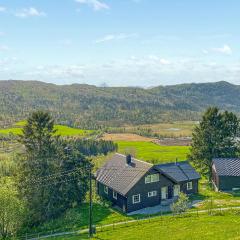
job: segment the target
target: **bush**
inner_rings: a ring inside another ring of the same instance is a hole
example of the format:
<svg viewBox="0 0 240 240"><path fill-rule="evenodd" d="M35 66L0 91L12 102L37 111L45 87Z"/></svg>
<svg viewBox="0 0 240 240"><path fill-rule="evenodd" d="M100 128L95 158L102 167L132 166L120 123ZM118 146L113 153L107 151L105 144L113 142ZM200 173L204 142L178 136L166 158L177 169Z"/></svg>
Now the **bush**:
<svg viewBox="0 0 240 240"><path fill-rule="evenodd" d="M180 193L179 196L178 200L174 203L173 204L171 207L172 212L175 214L181 214L187 211L189 207L189 199L187 195L183 193Z"/></svg>

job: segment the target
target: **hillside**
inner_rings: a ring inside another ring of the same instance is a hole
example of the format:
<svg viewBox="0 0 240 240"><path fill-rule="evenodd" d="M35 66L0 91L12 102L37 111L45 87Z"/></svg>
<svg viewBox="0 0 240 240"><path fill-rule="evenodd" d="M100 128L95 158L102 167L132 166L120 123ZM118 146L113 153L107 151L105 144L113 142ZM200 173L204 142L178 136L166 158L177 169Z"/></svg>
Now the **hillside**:
<svg viewBox="0 0 240 240"><path fill-rule="evenodd" d="M240 112L240 86L234 85L224 82L193 84L185 84L170 86L161 86L149 89L145 89L133 87L107 87L107 88L81 84L65 85L62 86L35 81L0 81L0 120L3 122L22 119L27 117L30 112L36 109L46 109L52 112L58 123L81 127L93 128L100 125L105 125L118 126L131 123L138 124L157 123L155 122L178 120L198 120L201 112L208 106L214 105L224 109Z"/></svg>

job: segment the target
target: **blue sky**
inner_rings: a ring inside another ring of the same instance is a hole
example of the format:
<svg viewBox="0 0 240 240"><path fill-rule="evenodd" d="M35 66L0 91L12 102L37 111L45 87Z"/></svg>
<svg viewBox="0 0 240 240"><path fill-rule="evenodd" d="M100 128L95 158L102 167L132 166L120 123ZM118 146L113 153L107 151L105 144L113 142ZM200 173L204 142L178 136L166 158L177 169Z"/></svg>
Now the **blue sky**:
<svg viewBox="0 0 240 240"><path fill-rule="evenodd" d="M38 80L60 84L85 83L99 85L105 83L111 86L151 86L193 82L228 81L240 85L240 12L240 0L203 0L199 1L187 0L47 0L0 0L0 79Z"/></svg>

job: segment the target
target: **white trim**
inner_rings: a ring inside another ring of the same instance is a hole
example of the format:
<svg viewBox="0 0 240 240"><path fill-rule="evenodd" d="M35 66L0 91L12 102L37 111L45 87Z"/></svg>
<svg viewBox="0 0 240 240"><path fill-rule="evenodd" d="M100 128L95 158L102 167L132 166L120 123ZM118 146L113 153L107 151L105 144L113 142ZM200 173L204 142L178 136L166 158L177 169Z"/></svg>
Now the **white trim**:
<svg viewBox="0 0 240 240"><path fill-rule="evenodd" d="M191 181L189 182L187 182L187 190L192 190L193 188L193 182Z"/></svg>
<svg viewBox="0 0 240 240"><path fill-rule="evenodd" d="M148 197L152 197L157 196L157 191L156 190L148 192Z"/></svg>
<svg viewBox="0 0 240 240"><path fill-rule="evenodd" d="M132 198L132 202L133 204L140 203L141 202L141 198L140 194L135 194L137 195L133 195ZM138 201L135 201L135 197L138 197Z"/></svg>
<svg viewBox="0 0 240 240"><path fill-rule="evenodd" d="M117 200L117 191L116 193L113 189L113 198Z"/></svg>
<svg viewBox="0 0 240 240"><path fill-rule="evenodd" d="M104 185L104 193L107 194L108 194L108 187Z"/></svg>
<svg viewBox="0 0 240 240"><path fill-rule="evenodd" d="M159 177L160 179L159 173L153 173L155 174L150 174L146 176L145 177L145 184L157 182L159 182ZM152 180L153 176L154 176L157 175L158 177L158 179L154 181ZM146 181L147 178L150 178L150 181Z"/></svg>

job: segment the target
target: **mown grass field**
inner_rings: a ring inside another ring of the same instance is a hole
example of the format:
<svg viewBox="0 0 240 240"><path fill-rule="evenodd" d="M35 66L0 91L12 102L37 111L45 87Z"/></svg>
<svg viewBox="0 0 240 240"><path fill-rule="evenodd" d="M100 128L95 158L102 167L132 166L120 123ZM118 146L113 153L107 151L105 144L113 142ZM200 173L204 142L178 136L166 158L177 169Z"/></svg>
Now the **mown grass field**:
<svg viewBox="0 0 240 240"><path fill-rule="evenodd" d="M133 132L139 129L149 129L154 133L161 135L163 137L189 137L192 135L192 131L194 127L198 124L198 122L190 121L180 121L176 122L168 123L148 124L133 126L125 126L125 130L128 132Z"/></svg>
<svg viewBox="0 0 240 240"><path fill-rule="evenodd" d="M168 216L155 218L150 221L147 220L143 222L135 223L130 223L126 225L111 227L102 231L98 231L96 235L92 239L111 240L115 239L122 240L140 240L144 239L159 240L163 240L167 239L172 240L187 240L185 239L194 240L202 239L209 240L217 239L219 240L240 239L240 227L239 229L240 220L239 213L229 213L220 214L220 213L214 216L205 214L198 215L190 215L179 217ZM86 233L85 235L81 235L69 237L60 237L54 239L61 240L66 239L70 240L85 239L89 239Z"/></svg>
<svg viewBox="0 0 240 240"><path fill-rule="evenodd" d="M187 146L161 146L157 144L151 142L137 141L115 141L118 145L119 149L118 150L119 152L124 154L125 152L130 150L131 151L135 152L136 158L147 161L147 162L156 163L174 162L177 157L178 161L186 160L187 156L189 152L189 147Z"/></svg>
<svg viewBox="0 0 240 240"><path fill-rule="evenodd" d="M57 130L56 134L58 134L62 136L87 136L94 133L94 131L92 130L86 130L74 128L62 125L55 125L55 129ZM4 129L0 129L0 134L4 134L6 135L10 134L17 135L22 134L22 127L24 126L25 122L23 121L16 123L13 127Z"/></svg>

